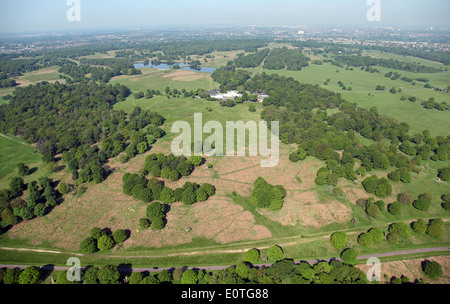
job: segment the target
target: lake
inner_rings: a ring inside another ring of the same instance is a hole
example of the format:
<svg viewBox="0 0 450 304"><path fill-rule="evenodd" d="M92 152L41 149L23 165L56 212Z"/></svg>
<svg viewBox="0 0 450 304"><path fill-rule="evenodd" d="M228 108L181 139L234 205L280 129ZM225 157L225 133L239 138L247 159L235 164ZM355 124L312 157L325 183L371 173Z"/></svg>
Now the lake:
<svg viewBox="0 0 450 304"><path fill-rule="evenodd" d="M216 69L217 68L205 67L201 66L201 70L195 70L190 68L188 63L178 63L178 66L179 64L181 70L186 70L198 72L207 73L213 73ZM152 65L150 62L147 66L142 63L137 63L133 65L136 68L153 68L165 70L170 69L174 66L163 63L158 65Z"/></svg>

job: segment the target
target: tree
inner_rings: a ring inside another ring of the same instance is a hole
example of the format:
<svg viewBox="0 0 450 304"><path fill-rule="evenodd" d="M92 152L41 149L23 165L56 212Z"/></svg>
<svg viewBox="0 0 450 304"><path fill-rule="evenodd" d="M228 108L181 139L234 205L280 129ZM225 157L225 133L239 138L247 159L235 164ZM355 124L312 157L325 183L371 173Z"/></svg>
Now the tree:
<svg viewBox="0 0 450 304"><path fill-rule="evenodd" d="M275 245L269 249L269 253L268 256L269 260L275 261L279 261L283 259L284 255L283 250L280 246L276 245Z"/></svg>
<svg viewBox="0 0 450 304"><path fill-rule="evenodd" d="M398 215L400 214L402 210L402 206L400 202L396 201L388 205L388 212L393 215Z"/></svg>
<svg viewBox="0 0 450 304"><path fill-rule="evenodd" d="M151 221L151 229L154 230L159 230L163 229L165 225L164 220L163 218L153 218Z"/></svg>
<svg viewBox="0 0 450 304"><path fill-rule="evenodd" d="M184 284L196 284L198 281L197 273L193 270L189 269L187 269L183 274L181 278L181 283Z"/></svg>
<svg viewBox="0 0 450 304"><path fill-rule="evenodd" d="M18 268L13 268L15 269L7 269L3 278L3 282L7 285L20 283L19 282L19 278L22 271L22 270Z"/></svg>
<svg viewBox="0 0 450 304"><path fill-rule="evenodd" d="M418 233L426 233L428 226L427 222L424 220L422 219L418 219L420 220L414 222L412 225L412 230Z"/></svg>
<svg viewBox="0 0 450 304"><path fill-rule="evenodd" d="M88 237L81 242L79 246L79 250L83 253L90 254L94 253L97 251L98 251L97 245L97 241L96 239L92 237Z"/></svg>
<svg viewBox="0 0 450 304"><path fill-rule="evenodd" d="M90 236L95 239L97 239L103 235L107 234L105 233L107 232L97 227L93 227L90 231Z"/></svg>
<svg viewBox="0 0 450 304"><path fill-rule="evenodd" d="M175 201L174 192L171 188L166 188L166 187L161 191L160 196L160 200L164 203L171 203Z"/></svg>
<svg viewBox="0 0 450 304"><path fill-rule="evenodd" d="M430 202L424 199L418 199L413 202L414 209L415 208L422 211L426 211L428 210L430 206Z"/></svg>
<svg viewBox="0 0 450 304"><path fill-rule="evenodd" d="M30 168L24 164L23 163L19 163L17 166L18 170L19 177L20 175L21 177L29 175L30 171Z"/></svg>
<svg viewBox="0 0 450 304"><path fill-rule="evenodd" d="M114 241L112 237L108 235L103 235L99 237L97 241L97 246L100 251L111 249L115 245Z"/></svg>
<svg viewBox="0 0 450 304"><path fill-rule="evenodd" d="M144 277L142 272L133 272L130 276L128 280L129 282L129 284L140 284Z"/></svg>
<svg viewBox="0 0 450 304"><path fill-rule="evenodd" d="M197 166L201 166L205 161L205 160L202 156L198 156L192 155L194 156L191 156L188 160L191 164L197 167Z"/></svg>
<svg viewBox="0 0 450 304"><path fill-rule="evenodd" d="M379 211L380 210L378 206L374 204L370 204L366 209L367 214L371 217L374 218L378 217Z"/></svg>
<svg viewBox="0 0 450 304"><path fill-rule="evenodd" d="M379 228L373 228L368 231L368 234L370 234L374 243L379 243L383 241L384 237L384 232Z"/></svg>
<svg viewBox="0 0 450 304"><path fill-rule="evenodd" d="M341 257L345 264L354 265L356 262L357 253L354 249L350 248L346 249L341 252Z"/></svg>
<svg viewBox="0 0 450 304"><path fill-rule="evenodd" d="M29 266L23 270L19 276L18 283L21 284L36 284L38 283L40 279L41 273L39 268L35 266Z"/></svg>
<svg viewBox="0 0 450 304"><path fill-rule="evenodd" d="M398 222L400 223L394 223L390 225L388 229L389 233L396 233L403 239L408 239L410 235L410 227L404 223L402 222Z"/></svg>
<svg viewBox="0 0 450 304"><path fill-rule="evenodd" d="M339 250L345 248L347 244L347 236L345 232L337 232L333 234L332 234L330 238L330 241L335 248Z"/></svg>
<svg viewBox="0 0 450 304"><path fill-rule="evenodd" d="M142 229L147 229L149 228L151 224L149 220L150 219L144 218L140 218L139 221L139 227Z"/></svg>
<svg viewBox="0 0 450 304"><path fill-rule="evenodd" d="M364 233L358 236L357 242L363 247L370 248L372 247L374 242L373 241L372 235L369 233Z"/></svg>
<svg viewBox="0 0 450 304"><path fill-rule="evenodd" d="M445 181L449 181L450 179L450 167L446 167L438 170L438 176L441 180Z"/></svg>
<svg viewBox="0 0 450 304"><path fill-rule="evenodd" d="M435 279L443 275L443 272L442 267L438 262L434 261L427 261L429 260L422 262L422 269L425 274L432 279Z"/></svg>
<svg viewBox="0 0 450 304"><path fill-rule="evenodd" d="M152 202L147 208L146 216L147 214L147 216L151 221L153 224L153 220L157 218L164 218L165 216L165 205L158 202Z"/></svg>
<svg viewBox="0 0 450 304"><path fill-rule="evenodd" d="M120 273L117 267L112 265L108 265L103 267L98 271L98 276L100 284L120 284L119 280L120 278Z"/></svg>
<svg viewBox="0 0 450 304"><path fill-rule="evenodd" d="M187 187L183 192L181 201L186 205L191 205L195 203L196 201L196 195L194 190L193 187Z"/></svg>
<svg viewBox="0 0 450 304"><path fill-rule="evenodd" d="M243 278L243 279L247 279L251 268L251 264L247 262L241 262L236 265L236 274Z"/></svg>
<svg viewBox="0 0 450 304"><path fill-rule="evenodd" d="M113 232L113 238L115 243L122 243L129 238L126 231L122 229L119 229Z"/></svg>
<svg viewBox="0 0 450 304"><path fill-rule="evenodd" d="M426 233L431 236L436 238L440 238L443 236L444 228L443 222L438 220L430 220L429 224L427 228Z"/></svg>
<svg viewBox="0 0 450 304"><path fill-rule="evenodd" d="M69 194L68 193L72 190L69 188L71 188L69 184L67 183L61 182L59 186L59 192L63 195Z"/></svg>
<svg viewBox="0 0 450 304"><path fill-rule="evenodd" d="M244 254L244 261L250 262L250 263L254 264L260 261L260 252L258 249L254 248L249 250Z"/></svg>

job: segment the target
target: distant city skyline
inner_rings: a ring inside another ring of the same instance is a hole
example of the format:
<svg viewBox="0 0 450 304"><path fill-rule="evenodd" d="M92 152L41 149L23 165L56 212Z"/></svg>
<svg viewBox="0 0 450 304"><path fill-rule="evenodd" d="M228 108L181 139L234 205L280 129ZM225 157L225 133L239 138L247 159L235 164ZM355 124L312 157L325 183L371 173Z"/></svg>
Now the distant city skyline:
<svg viewBox="0 0 450 304"><path fill-rule="evenodd" d="M126 1L116 0L80 0L80 21L68 22L67 13L71 6L67 5L67 0L0 0L0 33L22 33L62 31L76 31L94 29L151 27L158 26L205 25L272 25L276 26L287 25L312 26L326 25L357 26L391 26L417 28L443 27L450 28L450 19L447 14L450 10L450 0L380 0L381 8L381 21L371 22L367 20L367 12L370 8L366 0L318 0L314 1L294 0L228 0L224 1L212 0L169 0L163 1L141 0L130 0Z"/></svg>

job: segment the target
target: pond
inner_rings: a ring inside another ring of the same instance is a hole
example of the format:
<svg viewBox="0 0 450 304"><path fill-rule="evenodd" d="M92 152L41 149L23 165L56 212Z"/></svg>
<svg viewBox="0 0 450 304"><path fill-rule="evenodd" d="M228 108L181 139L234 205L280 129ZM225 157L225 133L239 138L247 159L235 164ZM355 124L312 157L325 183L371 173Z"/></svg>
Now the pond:
<svg viewBox="0 0 450 304"><path fill-rule="evenodd" d="M209 73L213 73L216 69L217 68L205 67L201 66L200 70L191 69L188 63L178 63L178 64L182 70L186 70L198 72ZM150 62L147 66L142 63L135 63L134 66L136 68L153 68L165 70L166 69L170 69L174 66L173 65L169 65L164 63L162 63L158 65L152 65Z"/></svg>

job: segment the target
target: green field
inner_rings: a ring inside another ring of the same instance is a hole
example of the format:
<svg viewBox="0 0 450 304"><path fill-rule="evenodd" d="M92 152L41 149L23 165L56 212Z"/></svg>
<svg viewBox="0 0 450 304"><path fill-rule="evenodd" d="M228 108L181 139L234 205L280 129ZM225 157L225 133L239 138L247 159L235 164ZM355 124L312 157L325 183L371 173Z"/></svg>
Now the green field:
<svg viewBox="0 0 450 304"><path fill-rule="evenodd" d="M0 188L7 188L9 181L12 177L17 176L17 164L23 163L35 171L42 163L40 154L34 148L24 141L17 138L1 134L0 135Z"/></svg>
<svg viewBox="0 0 450 304"><path fill-rule="evenodd" d="M133 76L120 76L112 79L111 84L119 83L128 87L134 92L142 91L144 92L149 89L164 91L164 89L168 86L172 89L176 88L176 89L180 90L184 89L189 91L192 90L196 90L201 88L206 90L210 90L218 88L218 84L214 83L210 77L210 74L183 70L161 70L149 68L141 68L142 74Z"/></svg>

